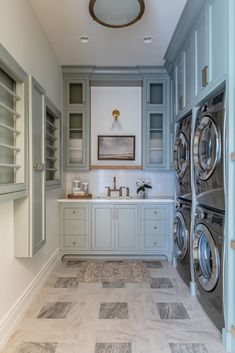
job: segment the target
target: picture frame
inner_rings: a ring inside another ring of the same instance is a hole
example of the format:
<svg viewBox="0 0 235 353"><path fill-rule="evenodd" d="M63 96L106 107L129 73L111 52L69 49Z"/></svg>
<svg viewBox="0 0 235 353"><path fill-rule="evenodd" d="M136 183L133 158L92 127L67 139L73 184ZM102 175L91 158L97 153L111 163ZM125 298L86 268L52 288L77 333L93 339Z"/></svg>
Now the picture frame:
<svg viewBox="0 0 235 353"><path fill-rule="evenodd" d="M114 160L121 161L119 160L131 161L135 160L135 136L133 135L98 135L98 160Z"/></svg>

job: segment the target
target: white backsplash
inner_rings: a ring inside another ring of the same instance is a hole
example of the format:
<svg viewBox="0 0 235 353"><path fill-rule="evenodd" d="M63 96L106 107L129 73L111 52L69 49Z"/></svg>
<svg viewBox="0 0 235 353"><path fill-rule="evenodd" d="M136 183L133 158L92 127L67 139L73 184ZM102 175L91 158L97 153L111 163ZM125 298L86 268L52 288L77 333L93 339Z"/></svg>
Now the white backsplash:
<svg viewBox="0 0 235 353"><path fill-rule="evenodd" d="M94 196L102 194L107 193L105 186L113 187L113 178L115 175L118 189L120 186L129 187L130 191L130 195L136 195L136 183L137 179L147 178L151 180L152 189L147 191L149 196L174 196L175 183L174 180L174 172L157 172L139 171L133 170L129 171L123 170L92 170L94 171L82 172L66 172L65 176L66 194L71 193L72 191L72 180L75 178L79 178L81 182L85 181L85 180L89 182L89 192Z"/></svg>

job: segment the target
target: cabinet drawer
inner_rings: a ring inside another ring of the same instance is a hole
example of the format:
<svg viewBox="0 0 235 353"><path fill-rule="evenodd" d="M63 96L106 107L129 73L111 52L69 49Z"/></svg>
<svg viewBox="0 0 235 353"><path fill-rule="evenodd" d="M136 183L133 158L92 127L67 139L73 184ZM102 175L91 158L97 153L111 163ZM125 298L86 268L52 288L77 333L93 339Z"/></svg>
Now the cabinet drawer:
<svg viewBox="0 0 235 353"><path fill-rule="evenodd" d="M144 248L151 248L166 247L167 243L167 238L164 236L146 236L143 238Z"/></svg>
<svg viewBox="0 0 235 353"><path fill-rule="evenodd" d="M88 250L88 236L82 235L84 236L67 236L63 237L63 243L64 247L72 247L81 249Z"/></svg>
<svg viewBox="0 0 235 353"><path fill-rule="evenodd" d="M160 208L157 207L153 208L144 208L143 213L143 218L146 219L166 219L167 217L167 212L166 208Z"/></svg>
<svg viewBox="0 0 235 353"><path fill-rule="evenodd" d="M80 235L87 234L88 234L88 221L86 220L64 220L64 234L73 235L82 234Z"/></svg>
<svg viewBox="0 0 235 353"><path fill-rule="evenodd" d="M80 220L87 219L88 217L88 209L85 207L79 207L75 208L64 208L64 212L63 217L64 215L64 219L73 219Z"/></svg>
<svg viewBox="0 0 235 353"><path fill-rule="evenodd" d="M144 220L143 223L143 231L144 235L165 235L166 233L166 228L167 226L166 221L157 220Z"/></svg>

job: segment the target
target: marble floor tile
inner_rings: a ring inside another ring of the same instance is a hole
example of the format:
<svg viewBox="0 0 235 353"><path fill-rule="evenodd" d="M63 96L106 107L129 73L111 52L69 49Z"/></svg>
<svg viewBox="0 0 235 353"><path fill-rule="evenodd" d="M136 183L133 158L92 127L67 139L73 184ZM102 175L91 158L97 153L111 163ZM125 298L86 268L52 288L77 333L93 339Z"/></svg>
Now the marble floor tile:
<svg viewBox="0 0 235 353"><path fill-rule="evenodd" d="M128 304L125 302L111 302L107 303L101 303L100 308L99 315L99 319L128 319Z"/></svg>
<svg viewBox="0 0 235 353"><path fill-rule="evenodd" d="M103 288L125 288L125 282L119 281L121 282L103 282L102 285Z"/></svg>
<svg viewBox="0 0 235 353"><path fill-rule="evenodd" d="M131 344L132 343L96 343L95 352L96 353L132 353Z"/></svg>
<svg viewBox="0 0 235 353"><path fill-rule="evenodd" d="M178 320L178 319L182 320L186 319L190 319L190 318L183 304L181 303L156 303L161 319L169 319Z"/></svg>
<svg viewBox="0 0 235 353"><path fill-rule="evenodd" d="M72 260L67 260L65 266L69 268L79 268L84 261L74 259Z"/></svg>
<svg viewBox="0 0 235 353"><path fill-rule="evenodd" d="M152 278L152 280L150 284L150 288L154 289L167 288L173 288L173 285L170 279L168 278Z"/></svg>
<svg viewBox="0 0 235 353"><path fill-rule="evenodd" d="M205 346L204 344L196 343L188 343L184 344L180 343L170 343L169 345L172 353L208 353L208 351Z"/></svg>
<svg viewBox="0 0 235 353"><path fill-rule="evenodd" d="M144 261L144 262L147 266L148 268L153 269L159 269L163 268L163 265L161 261Z"/></svg>
<svg viewBox="0 0 235 353"><path fill-rule="evenodd" d="M29 342L27 343L23 343L16 352L17 353L55 353L57 348L57 343L41 343L33 342Z"/></svg>
<svg viewBox="0 0 235 353"><path fill-rule="evenodd" d="M37 319L66 319L72 303L70 302L57 302L53 303L49 302L51 303L45 303L40 311L40 312L37 317Z"/></svg>
<svg viewBox="0 0 235 353"><path fill-rule="evenodd" d="M76 288L78 286L78 282L76 277L59 277L56 282L54 287L57 288Z"/></svg>

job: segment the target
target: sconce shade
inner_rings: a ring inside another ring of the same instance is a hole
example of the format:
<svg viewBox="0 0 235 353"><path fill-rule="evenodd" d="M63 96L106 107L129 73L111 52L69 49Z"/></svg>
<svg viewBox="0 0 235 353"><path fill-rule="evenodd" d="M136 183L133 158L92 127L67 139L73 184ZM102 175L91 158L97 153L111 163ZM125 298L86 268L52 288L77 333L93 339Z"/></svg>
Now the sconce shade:
<svg viewBox="0 0 235 353"><path fill-rule="evenodd" d="M120 28L132 25L133 24L140 20L144 12L145 8L144 0L90 0L89 6L89 10L92 17L95 21L104 26L114 28Z"/></svg>

